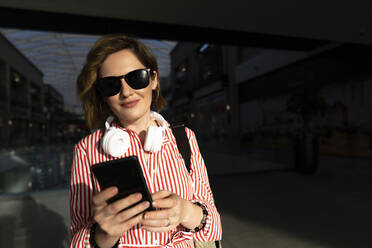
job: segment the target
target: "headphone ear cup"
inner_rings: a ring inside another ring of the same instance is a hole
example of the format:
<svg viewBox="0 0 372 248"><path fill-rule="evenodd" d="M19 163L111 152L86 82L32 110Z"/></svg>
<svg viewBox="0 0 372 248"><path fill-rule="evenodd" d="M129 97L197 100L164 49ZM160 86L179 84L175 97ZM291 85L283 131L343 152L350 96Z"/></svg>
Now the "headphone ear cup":
<svg viewBox="0 0 372 248"><path fill-rule="evenodd" d="M145 151L156 152L160 150L163 143L164 137L164 128L162 127L149 126L146 136L144 145L144 149Z"/></svg>
<svg viewBox="0 0 372 248"><path fill-rule="evenodd" d="M102 147L105 153L110 155L114 157L119 157L123 155L128 150L130 143L130 138L128 133L123 130L113 127L109 127L106 131L102 139Z"/></svg>

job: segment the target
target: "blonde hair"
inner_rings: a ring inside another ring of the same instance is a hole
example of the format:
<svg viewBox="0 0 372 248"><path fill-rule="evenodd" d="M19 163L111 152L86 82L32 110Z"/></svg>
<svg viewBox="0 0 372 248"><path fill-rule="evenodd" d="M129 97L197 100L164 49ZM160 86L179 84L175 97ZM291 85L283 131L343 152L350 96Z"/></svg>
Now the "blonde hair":
<svg viewBox="0 0 372 248"><path fill-rule="evenodd" d="M156 71L157 78L159 74L157 62L154 56L150 52L148 48L140 41L130 38L124 35L116 34L112 35L105 35L96 42L88 53L86 62L77 78L77 84L78 98L82 101L85 117L89 128L92 129L101 127L105 118L112 113L109 107L102 96L97 91L94 85L99 75L100 68L105 60L109 55L124 49L129 49L146 68L150 68L152 72ZM158 112L165 106L165 100L161 94L160 83L158 83L156 88L152 94L152 105ZM154 73L151 73L152 80L155 76Z"/></svg>

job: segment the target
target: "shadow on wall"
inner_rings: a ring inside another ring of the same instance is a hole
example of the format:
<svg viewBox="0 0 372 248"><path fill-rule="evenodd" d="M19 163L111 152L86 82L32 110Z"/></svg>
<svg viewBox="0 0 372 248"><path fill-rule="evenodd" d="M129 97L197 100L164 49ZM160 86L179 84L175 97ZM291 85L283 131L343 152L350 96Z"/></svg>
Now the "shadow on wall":
<svg viewBox="0 0 372 248"><path fill-rule="evenodd" d="M68 233L66 228L62 217L58 214L48 209L43 205L37 203L31 196L27 196L22 199L21 221L20 225L25 229L26 238L25 247L30 248L50 248L52 244L52 246L57 248L68 247Z"/></svg>

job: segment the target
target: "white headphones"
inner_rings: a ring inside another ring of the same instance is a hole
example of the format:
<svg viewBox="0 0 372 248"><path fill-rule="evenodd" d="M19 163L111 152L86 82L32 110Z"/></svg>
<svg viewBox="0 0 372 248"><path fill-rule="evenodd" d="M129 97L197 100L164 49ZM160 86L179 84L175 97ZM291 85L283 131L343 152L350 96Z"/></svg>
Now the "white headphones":
<svg viewBox="0 0 372 248"><path fill-rule="evenodd" d="M125 131L121 129L114 126L110 126L114 119L114 116L109 116L105 123L106 130L104 135L102 139L102 147L105 153L110 155L114 157L119 157L123 155L128 149L130 145L130 139L129 134ZM164 138L165 134L166 122L164 118L157 112L151 111L149 116L157 121L162 125L159 127L153 126L149 126L147 132L144 145L144 150L151 152L156 152L160 150L163 143Z"/></svg>

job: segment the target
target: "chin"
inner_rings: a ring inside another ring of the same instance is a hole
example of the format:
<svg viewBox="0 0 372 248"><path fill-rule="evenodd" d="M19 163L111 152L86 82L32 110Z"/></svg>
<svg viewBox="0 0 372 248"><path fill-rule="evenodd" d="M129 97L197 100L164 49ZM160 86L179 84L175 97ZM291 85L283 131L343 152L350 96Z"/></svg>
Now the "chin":
<svg viewBox="0 0 372 248"><path fill-rule="evenodd" d="M118 110L117 116L121 118L118 119L122 119L128 122L132 122L138 120L149 112L149 110L145 110L142 108L123 109L123 107L122 106L119 112Z"/></svg>

